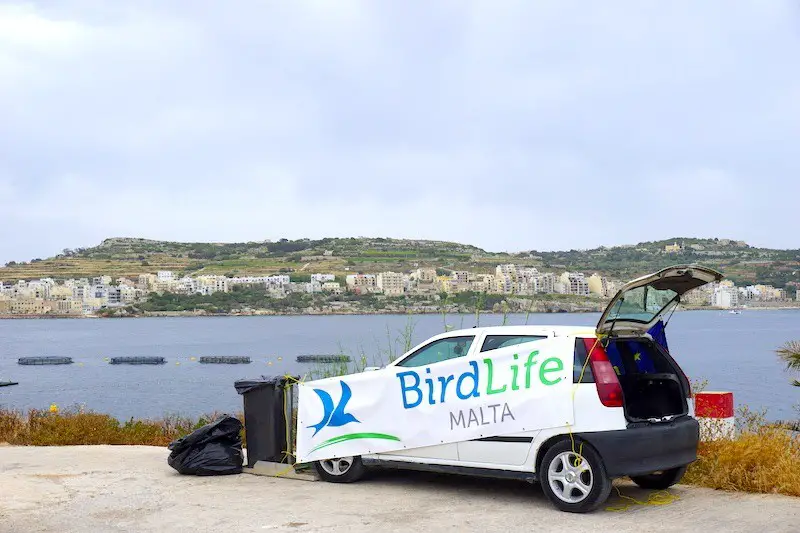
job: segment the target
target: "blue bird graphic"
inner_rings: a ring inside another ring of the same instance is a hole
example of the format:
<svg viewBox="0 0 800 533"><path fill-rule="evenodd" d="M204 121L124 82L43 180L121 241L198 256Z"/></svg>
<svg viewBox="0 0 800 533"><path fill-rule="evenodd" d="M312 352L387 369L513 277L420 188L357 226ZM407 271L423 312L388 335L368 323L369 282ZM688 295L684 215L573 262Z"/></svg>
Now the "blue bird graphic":
<svg viewBox="0 0 800 533"><path fill-rule="evenodd" d="M318 423L307 427L315 429L314 436L323 428L327 426L334 427L340 427L352 422L361 423L353 415L345 412L346 406L352 396L352 392L350 388L344 381L340 381L342 392L341 397L335 408L332 397L326 391L319 389L313 389L320 399L323 406L323 415L322 420Z"/></svg>

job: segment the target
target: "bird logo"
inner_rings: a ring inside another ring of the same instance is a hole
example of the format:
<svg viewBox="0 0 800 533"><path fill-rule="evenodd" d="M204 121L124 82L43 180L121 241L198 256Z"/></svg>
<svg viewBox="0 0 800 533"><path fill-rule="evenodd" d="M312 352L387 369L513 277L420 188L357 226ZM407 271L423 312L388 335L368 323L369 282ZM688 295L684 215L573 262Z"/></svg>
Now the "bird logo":
<svg viewBox="0 0 800 533"><path fill-rule="evenodd" d="M340 380L341 388L341 396L339 401L335 408L333 399L329 393L321 389L313 389L320 399L322 403L324 412L322 420L318 423L307 427L315 429L314 436L323 428L327 426L332 427L340 427L352 422L361 423L353 415L345 412L345 409L352 396L352 392L349 386L345 382Z"/></svg>

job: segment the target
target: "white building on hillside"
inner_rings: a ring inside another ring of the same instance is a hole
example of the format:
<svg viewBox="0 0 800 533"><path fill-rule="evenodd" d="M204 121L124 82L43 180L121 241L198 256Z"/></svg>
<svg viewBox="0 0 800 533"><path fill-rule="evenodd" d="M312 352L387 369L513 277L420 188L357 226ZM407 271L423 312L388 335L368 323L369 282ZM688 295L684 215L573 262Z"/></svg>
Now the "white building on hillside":
<svg viewBox="0 0 800 533"><path fill-rule="evenodd" d="M394 296L402 295L405 291L405 278L402 273L390 272L382 272L377 275L376 285L379 291L383 292L385 295Z"/></svg>
<svg viewBox="0 0 800 533"><path fill-rule="evenodd" d="M346 276L346 283L348 290L360 294L377 291L377 279L375 275L371 274L352 274Z"/></svg>
<svg viewBox="0 0 800 533"><path fill-rule="evenodd" d="M195 291L204 295L209 295L218 292L229 292L228 279L224 276L206 275L195 277L196 284Z"/></svg>
<svg viewBox="0 0 800 533"><path fill-rule="evenodd" d="M738 306L739 291L732 283L724 281L715 287L712 298L712 305L716 307L725 308L730 308Z"/></svg>
<svg viewBox="0 0 800 533"><path fill-rule="evenodd" d="M465 284L469 283L470 279L470 272L466 271L453 271L451 274L451 278L455 283L460 284Z"/></svg>
<svg viewBox="0 0 800 533"><path fill-rule="evenodd" d="M542 273L534 278L535 288L536 293L543 294L551 294L556 292L555 285L557 280L555 274L551 273Z"/></svg>
<svg viewBox="0 0 800 533"><path fill-rule="evenodd" d="M606 278L595 273L589 277L587 281L590 293L596 295L606 297L604 296L609 296L608 283Z"/></svg>
<svg viewBox="0 0 800 533"><path fill-rule="evenodd" d="M512 282L516 282L518 275L518 269L517 265L513 264L505 264L496 266L496 274L495 274L498 279L504 277L510 277Z"/></svg>
<svg viewBox="0 0 800 533"><path fill-rule="evenodd" d="M431 268L420 268L411 273L411 279L416 281L420 283L433 283L436 279L436 270Z"/></svg>
<svg viewBox="0 0 800 533"><path fill-rule="evenodd" d="M590 292L588 282L583 273L572 272L566 272L561 275L559 280L562 285L565 294L588 296Z"/></svg>

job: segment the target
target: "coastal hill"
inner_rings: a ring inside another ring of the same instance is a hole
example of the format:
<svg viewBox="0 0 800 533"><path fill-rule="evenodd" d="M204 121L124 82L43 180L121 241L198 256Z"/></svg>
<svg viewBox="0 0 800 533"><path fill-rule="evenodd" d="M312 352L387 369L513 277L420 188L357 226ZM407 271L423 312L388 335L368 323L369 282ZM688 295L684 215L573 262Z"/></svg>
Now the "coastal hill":
<svg viewBox="0 0 800 533"><path fill-rule="evenodd" d="M0 279L6 281L47 277L61 278L103 275L130 276L158 270L173 270L180 274L219 274L230 275L288 273L300 275L322 272L341 274L352 272L407 271L422 267L434 267L443 271L462 270L489 272L498 264L510 262L538 267L542 270L596 272L616 279L627 280L675 263L699 263L719 269L738 284L764 283L793 290L792 282L800 282L800 250L781 250L753 247L743 242L728 239L676 238L615 247L549 252L526 250L514 253L494 253L469 245L442 241L360 237L288 240L235 243L184 243L131 238L111 238L92 248L66 249L55 257L22 263L10 263L0 270Z"/></svg>

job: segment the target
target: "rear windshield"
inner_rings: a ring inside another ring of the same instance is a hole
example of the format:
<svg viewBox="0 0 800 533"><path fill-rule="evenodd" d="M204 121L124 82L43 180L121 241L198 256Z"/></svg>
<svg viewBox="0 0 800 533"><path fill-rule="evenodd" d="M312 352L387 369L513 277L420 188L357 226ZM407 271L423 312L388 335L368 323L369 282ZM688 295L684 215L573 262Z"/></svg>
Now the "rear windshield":
<svg viewBox="0 0 800 533"><path fill-rule="evenodd" d="M661 290L648 286L642 286L627 291L622 299L618 300L614 305L606 319L606 323L616 320L622 320L645 323L651 322L669 304L678 297L678 293L670 289Z"/></svg>

